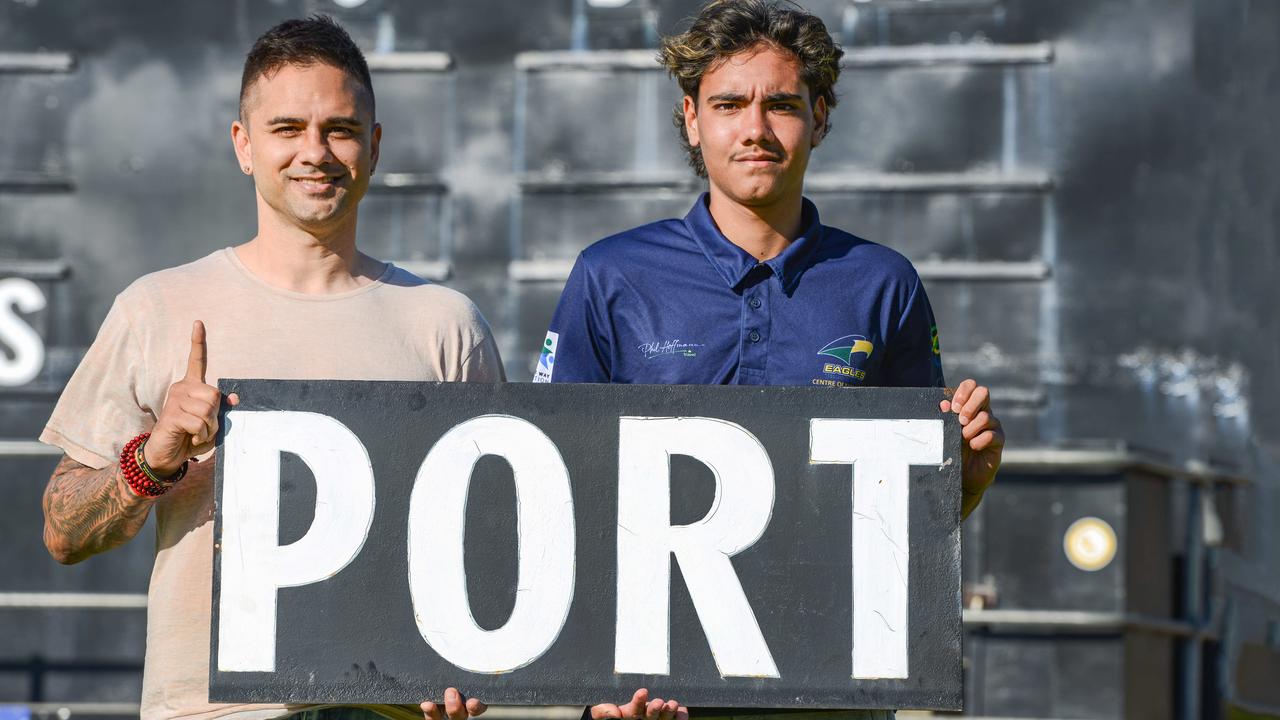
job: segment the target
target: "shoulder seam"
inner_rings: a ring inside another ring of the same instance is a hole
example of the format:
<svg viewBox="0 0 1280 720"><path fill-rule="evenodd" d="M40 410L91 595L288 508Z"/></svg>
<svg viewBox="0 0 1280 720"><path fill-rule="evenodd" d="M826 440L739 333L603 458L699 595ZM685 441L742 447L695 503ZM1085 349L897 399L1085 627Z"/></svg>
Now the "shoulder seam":
<svg viewBox="0 0 1280 720"><path fill-rule="evenodd" d="M143 377L151 377L150 357L145 353L135 328L131 310L122 303L121 310L129 338L134 345L143 367ZM135 403L142 407L138 402L138 389L135 383L133 393ZM162 408L152 408L151 413L154 419Z"/></svg>

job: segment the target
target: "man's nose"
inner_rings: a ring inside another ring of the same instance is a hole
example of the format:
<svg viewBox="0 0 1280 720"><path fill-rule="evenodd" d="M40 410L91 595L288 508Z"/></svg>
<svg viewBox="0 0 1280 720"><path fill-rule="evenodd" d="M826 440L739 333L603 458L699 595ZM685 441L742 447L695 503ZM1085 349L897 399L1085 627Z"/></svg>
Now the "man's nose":
<svg viewBox="0 0 1280 720"><path fill-rule="evenodd" d="M773 135L767 110L762 104L752 104L747 107L744 114L743 141L753 144L772 141Z"/></svg>
<svg viewBox="0 0 1280 720"><path fill-rule="evenodd" d="M302 162L315 165L323 164L331 159L331 151L328 145L326 137L321 129L312 127L304 135L302 148L299 153L299 158Z"/></svg>

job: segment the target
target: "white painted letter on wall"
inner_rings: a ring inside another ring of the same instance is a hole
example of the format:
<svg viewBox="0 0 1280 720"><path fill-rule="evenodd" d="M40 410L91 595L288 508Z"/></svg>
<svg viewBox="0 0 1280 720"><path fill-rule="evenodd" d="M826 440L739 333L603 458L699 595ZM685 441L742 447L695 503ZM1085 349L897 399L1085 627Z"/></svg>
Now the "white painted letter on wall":
<svg viewBox="0 0 1280 720"><path fill-rule="evenodd" d="M616 673L668 674L670 662L670 557L675 555L721 676L778 677L777 669L730 559L759 540L771 519L774 497L773 467L763 446L748 430L728 421L700 417L668 418L621 417L619 430L617 627L615 651ZM715 476L716 490L711 510L700 521L684 526L670 525L670 455L674 454L690 456L706 464Z"/></svg>
<svg viewBox="0 0 1280 720"><path fill-rule="evenodd" d="M408 533L409 583L416 621L423 638L444 658L460 668L479 673L505 673L533 662L552 646L567 618L574 590L575 538L572 495L568 471L555 445L533 424L512 416L488 415L469 420L451 429L434 445L421 465L410 500ZM513 470L517 500L518 582L515 604L507 624L491 632L478 626L470 610L464 565L464 524L469 485L474 464L485 454L504 457Z"/></svg>
<svg viewBox="0 0 1280 720"><path fill-rule="evenodd" d="M374 479L369 457L360 440L338 420L317 413L285 411L229 411L226 434L219 462L223 463L218 669L224 672L271 672L275 670L277 588L300 586L325 580L346 567L359 554L371 527L375 502ZM314 475L316 494L315 518L305 536L288 545L279 546L280 468L282 451L298 455Z"/></svg>
<svg viewBox="0 0 1280 720"><path fill-rule="evenodd" d="M852 515L852 586L853 600L852 677L856 679L908 678L909 514L909 466L943 462L943 424L941 420L884 420L812 419L810 426L810 458L813 463L853 464Z"/></svg>
<svg viewBox="0 0 1280 720"><path fill-rule="evenodd" d="M45 296L36 284L24 278L7 278L0 281L0 341L13 353L11 358L0 352L0 386L20 386L29 383L38 376L44 364L45 350L43 339L18 313L33 313L44 309L47 304Z"/></svg>

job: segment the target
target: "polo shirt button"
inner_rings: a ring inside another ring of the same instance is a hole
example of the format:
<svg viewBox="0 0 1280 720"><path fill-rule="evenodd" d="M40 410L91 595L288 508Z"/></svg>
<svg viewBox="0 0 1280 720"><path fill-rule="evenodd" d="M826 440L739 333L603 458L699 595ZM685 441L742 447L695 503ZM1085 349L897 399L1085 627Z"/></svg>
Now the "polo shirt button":
<svg viewBox="0 0 1280 720"><path fill-rule="evenodd" d="M748 336L751 342L755 343L760 341L761 337L760 333L758 331L752 330Z"/></svg>
<svg viewBox="0 0 1280 720"><path fill-rule="evenodd" d="M762 301L757 297L752 297L749 301L750 307L754 309L758 309L762 306Z"/></svg>

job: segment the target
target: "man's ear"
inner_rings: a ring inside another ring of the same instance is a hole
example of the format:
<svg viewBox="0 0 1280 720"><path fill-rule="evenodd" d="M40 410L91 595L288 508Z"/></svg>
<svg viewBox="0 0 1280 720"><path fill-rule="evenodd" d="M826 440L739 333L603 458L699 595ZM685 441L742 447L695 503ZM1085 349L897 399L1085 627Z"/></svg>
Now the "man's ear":
<svg viewBox="0 0 1280 720"><path fill-rule="evenodd" d="M828 108L824 97L819 97L813 105L814 129L812 138L811 147L815 148L821 143L825 136L827 130L828 112Z"/></svg>
<svg viewBox="0 0 1280 720"><path fill-rule="evenodd" d="M371 149L371 157L370 174L372 175L376 168L380 155L380 143L382 132L382 126L375 122L372 129L370 151Z"/></svg>
<svg viewBox="0 0 1280 720"><path fill-rule="evenodd" d="M697 122L697 117L696 100L687 95L683 97L683 103L682 107L684 118L685 126L689 144L694 147L699 146L699 140Z"/></svg>
<svg viewBox="0 0 1280 720"><path fill-rule="evenodd" d="M235 120L231 127L231 137L237 161L243 173L247 175L252 175L252 155L248 128L246 124L240 120Z"/></svg>

